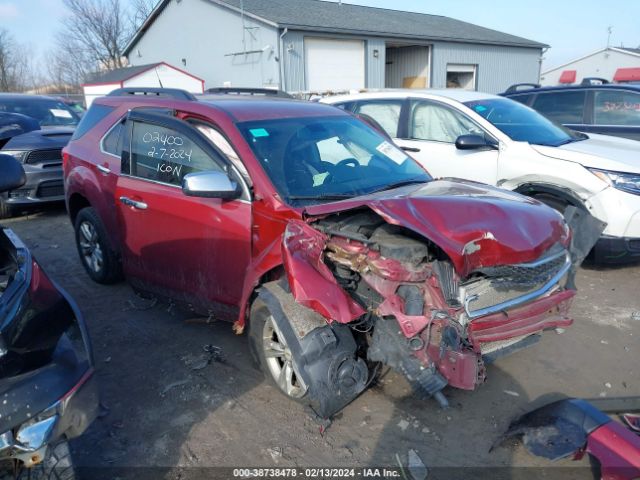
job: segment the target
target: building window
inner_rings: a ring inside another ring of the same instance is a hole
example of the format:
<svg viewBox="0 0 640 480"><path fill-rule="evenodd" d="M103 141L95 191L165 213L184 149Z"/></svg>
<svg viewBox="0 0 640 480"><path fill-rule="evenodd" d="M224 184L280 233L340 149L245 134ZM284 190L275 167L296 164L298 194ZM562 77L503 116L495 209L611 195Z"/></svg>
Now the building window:
<svg viewBox="0 0 640 480"><path fill-rule="evenodd" d="M459 64L448 64L447 67L446 88L459 88L467 90L476 90L476 77L477 65Z"/></svg>

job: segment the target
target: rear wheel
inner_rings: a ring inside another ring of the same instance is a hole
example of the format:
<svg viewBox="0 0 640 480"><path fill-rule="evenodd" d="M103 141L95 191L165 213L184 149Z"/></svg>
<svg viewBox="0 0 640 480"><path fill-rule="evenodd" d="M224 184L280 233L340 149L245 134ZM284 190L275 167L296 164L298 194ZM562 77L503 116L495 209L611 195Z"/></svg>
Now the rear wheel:
<svg viewBox="0 0 640 480"><path fill-rule="evenodd" d="M4 199L0 198L0 219L10 218L13 214L13 211L10 205L8 205L6 201Z"/></svg>
<svg viewBox="0 0 640 480"><path fill-rule="evenodd" d="M261 300L257 299L252 305L249 336L253 353L260 367L269 381L275 386L286 396L294 400L298 401L304 398L308 389L297 374L298 368L293 354L279 326L268 308Z"/></svg>
<svg viewBox="0 0 640 480"><path fill-rule="evenodd" d="M7 464L8 470L0 471L0 480L75 480L76 476L69 448L68 442L64 440L51 445L47 449L46 456L42 462L31 468L25 468L21 466L13 467L13 464ZM6 465L0 465L1 468Z"/></svg>
<svg viewBox="0 0 640 480"><path fill-rule="evenodd" d="M91 207L86 207L81 210L76 217L75 226L75 232L77 248L83 265L85 269L91 278L98 283L105 284L111 284L121 280L122 276L121 266L117 254L110 248L105 228L96 211Z"/></svg>

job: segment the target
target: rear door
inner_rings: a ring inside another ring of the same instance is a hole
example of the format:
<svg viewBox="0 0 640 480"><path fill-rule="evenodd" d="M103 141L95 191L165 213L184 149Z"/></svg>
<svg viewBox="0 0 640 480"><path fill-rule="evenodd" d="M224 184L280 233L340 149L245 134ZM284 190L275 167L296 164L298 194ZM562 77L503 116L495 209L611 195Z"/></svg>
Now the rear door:
<svg viewBox="0 0 640 480"><path fill-rule="evenodd" d="M200 311L210 311L224 317L233 318L241 293L245 272L250 260L250 237L251 205L246 191L243 198L233 200L187 197L181 189L182 179L189 173L203 171L224 171L243 185L237 171L222 152L216 148L199 132L187 123L172 117L150 113L133 112L129 114L126 124L125 144L122 155L122 164L115 195L117 214L123 238L123 264L127 277L138 288L194 305Z"/></svg>
<svg viewBox="0 0 640 480"><path fill-rule="evenodd" d="M538 94L532 104L532 107L540 113L555 122L577 131L588 131L587 92L586 90L567 90L565 91L543 92Z"/></svg>
<svg viewBox="0 0 640 480"><path fill-rule="evenodd" d="M494 149L470 150L457 150L455 143L459 136L472 134L492 138L485 130L463 112L449 105L428 99L412 99L407 106L407 115L402 115L406 124L400 127L403 133L396 143L420 163L435 177L453 177L473 180L494 185L497 183L498 151Z"/></svg>

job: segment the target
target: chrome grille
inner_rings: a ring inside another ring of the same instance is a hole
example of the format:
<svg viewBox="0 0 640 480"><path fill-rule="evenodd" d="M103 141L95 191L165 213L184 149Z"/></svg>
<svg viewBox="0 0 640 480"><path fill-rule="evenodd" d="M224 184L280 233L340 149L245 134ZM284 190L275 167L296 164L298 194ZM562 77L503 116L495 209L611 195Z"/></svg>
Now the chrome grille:
<svg viewBox="0 0 640 480"><path fill-rule="evenodd" d="M558 284L568 271L571 265L570 257L567 251L563 249L562 251L546 255L535 262L505 266L486 268L479 271L483 276L460 286L460 296L469 318L474 318L510 308L525 303L542 295Z"/></svg>

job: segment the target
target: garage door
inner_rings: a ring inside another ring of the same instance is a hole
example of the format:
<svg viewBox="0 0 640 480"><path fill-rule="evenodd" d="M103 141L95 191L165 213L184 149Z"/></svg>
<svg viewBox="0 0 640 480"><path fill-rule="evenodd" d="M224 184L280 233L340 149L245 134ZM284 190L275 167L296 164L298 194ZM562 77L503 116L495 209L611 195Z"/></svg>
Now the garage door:
<svg viewBox="0 0 640 480"><path fill-rule="evenodd" d="M313 91L356 89L365 88L365 58L363 41L339 40L306 37L304 41L305 47L306 79L307 89Z"/></svg>

